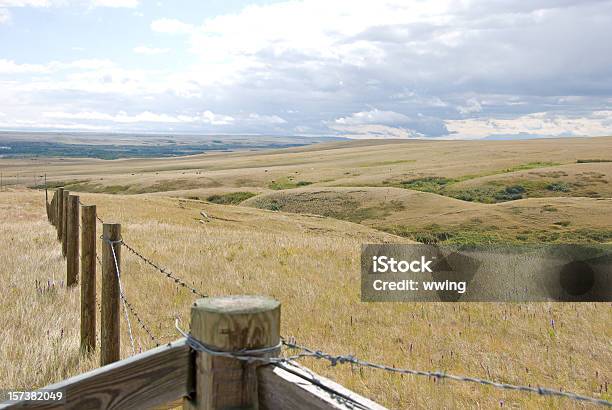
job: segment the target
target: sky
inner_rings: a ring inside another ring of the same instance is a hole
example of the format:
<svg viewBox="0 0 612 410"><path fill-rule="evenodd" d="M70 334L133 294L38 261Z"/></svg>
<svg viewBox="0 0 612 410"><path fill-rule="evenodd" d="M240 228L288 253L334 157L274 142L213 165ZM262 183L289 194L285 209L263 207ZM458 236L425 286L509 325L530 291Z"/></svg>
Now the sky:
<svg viewBox="0 0 612 410"><path fill-rule="evenodd" d="M0 130L176 133L341 136L355 138L432 138L461 139L590 136L612 135L612 0L383 0L371 1L351 0L255 1L233 0L0 0Z"/></svg>

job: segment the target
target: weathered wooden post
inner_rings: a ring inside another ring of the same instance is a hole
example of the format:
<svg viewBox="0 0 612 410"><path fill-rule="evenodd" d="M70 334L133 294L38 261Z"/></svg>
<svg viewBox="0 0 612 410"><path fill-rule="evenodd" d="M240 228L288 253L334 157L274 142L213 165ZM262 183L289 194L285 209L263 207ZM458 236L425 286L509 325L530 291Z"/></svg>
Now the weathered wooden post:
<svg viewBox="0 0 612 410"><path fill-rule="evenodd" d="M66 257L67 251L67 233L68 211L68 205L69 191L65 190L63 192L62 216L62 236L61 240L62 246L62 253L64 257Z"/></svg>
<svg viewBox="0 0 612 410"><path fill-rule="evenodd" d="M66 257L66 262L67 271L66 282L67 286L74 286L78 283L79 263L79 196L69 194L67 206L67 210Z"/></svg>
<svg viewBox="0 0 612 410"><path fill-rule="evenodd" d="M81 209L81 299L81 350L85 352L90 352L95 350L96 334L95 328L96 320L96 213L96 205L84 205Z"/></svg>
<svg viewBox="0 0 612 410"><path fill-rule="evenodd" d="M100 357L102 366L119 360L120 356L120 304L119 283L117 275L117 269L120 269L121 264L120 254L121 246L119 242L121 235L121 225L114 223L103 223L102 263L102 282L101 305L101 353Z"/></svg>
<svg viewBox="0 0 612 410"><path fill-rule="evenodd" d="M56 190L53 194L51 201L48 206L48 208L49 220L52 225L55 226L55 219L54 221L55 213L55 209L54 207L57 194Z"/></svg>
<svg viewBox="0 0 612 410"><path fill-rule="evenodd" d="M227 297L198 299L191 308L191 335L212 350L231 352L260 349L277 346L280 341L280 303L272 298L258 296L231 296ZM257 363L249 364L244 361L197 352L195 375L195 396L184 402L184 409L210 410L229 409L258 409L258 399L256 369ZM268 352L266 356L278 356L281 348Z"/></svg>
<svg viewBox="0 0 612 410"><path fill-rule="evenodd" d="M63 222L63 204L64 188L61 187L57 189L58 196L57 198L56 211L55 209L56 215L57 231L58 237L56 238L60 241L62 240Z"/></svg>
<svg viewBox="0 0 612 410"><path fill-rule="evenodd" d="M58 192L56 191L55 190L52 202L51 211L53 225L56 229L57 232L57 210Z"/></svg>
<svg viewBox="0 0 612 410"><path fill-rule="evenodd" d="M45 197L45 203L47 216L49 221L51 220L50 211L50 207L48 199L48 191L47 187L46 172L44 175Z"/></svg>

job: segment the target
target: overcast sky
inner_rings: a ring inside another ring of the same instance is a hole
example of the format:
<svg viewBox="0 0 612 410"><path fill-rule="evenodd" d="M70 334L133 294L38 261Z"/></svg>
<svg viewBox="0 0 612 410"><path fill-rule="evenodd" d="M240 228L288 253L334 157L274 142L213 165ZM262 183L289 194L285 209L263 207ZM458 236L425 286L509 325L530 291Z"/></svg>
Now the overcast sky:
<svg viewBox="0 0 612 410"><path fill-rule="evenodd" d="M356 0L256 1L220 0L167 1L123 0L0 0L0 129L62 130L289 135L337 135L358 138L479 138L507 136L595 136L612 134L612 1L584 0L362 1Z"/></svg>

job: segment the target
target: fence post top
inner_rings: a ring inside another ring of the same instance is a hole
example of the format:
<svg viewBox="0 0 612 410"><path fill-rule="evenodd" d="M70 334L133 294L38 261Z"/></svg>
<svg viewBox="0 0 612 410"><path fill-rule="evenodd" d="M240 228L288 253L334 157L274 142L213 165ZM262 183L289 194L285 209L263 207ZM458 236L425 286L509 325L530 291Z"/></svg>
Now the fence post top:
<svg viewBox="0 0 612 410"><path fill-rule="evenodd" d="M232 315L249 314L253 314L266 312L277 309L281 303L271 297L254 295L234 295L236 296L212 297L199 299L192 305L192 310L203 311L213 313L220 313Z"/></svg>

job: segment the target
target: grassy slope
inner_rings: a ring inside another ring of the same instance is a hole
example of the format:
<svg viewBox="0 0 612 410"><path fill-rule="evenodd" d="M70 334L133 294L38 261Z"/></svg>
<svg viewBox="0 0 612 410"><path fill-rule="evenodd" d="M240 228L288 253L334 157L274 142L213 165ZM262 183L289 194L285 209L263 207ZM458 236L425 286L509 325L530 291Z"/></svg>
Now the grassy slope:
<svg viewBox="0 0 612 410"><path fill-rule="evenodd" d="M369 360L420 369L441 369L448 372L491 378L505 382L559 387L587 394L601 394L602 385L610 379L610 307L606 304L478 304L364 304L359 301L359 247L362 242L403 240L359 225L330 219L158 197L84 194L81 201L97 204L102 219L122 222L124 239L210 295L250 293L273 295L283 303L282 333L324 350L340 353L352 353ZM97 358L81 359L78 355L78 291L56 286L50 291L37 292L35 281L60 283L65 272L53 231L45 219L41 193L16 192L0 194L0 214L4 239L14 246L0 247L1 274L8 291L0 293L3 318L7 318L0 332L0 386L37 387L97 365ZM390 375L372 370L353 371L348 367L329 368L321 362L306 361L306 365L392 408L481 407L515 406L533 408L568 406L571 402L496 390L481 386ZM186 322L192 294L175 289L174 285L123 251L123 275L127 296L164 342L176 338L172 320L176 315ZM137 342L144 349L151 347L144 332L136 328ZM127 335L122 333L122 355L129 355ZM200 223L200 210L211 216L210 222Z"/></svg>
<svg viewBox="0 0 612 410"><path fill-rule="evenodd" d="M494 205L468 202L424 192L419 192L397 188L371 188L365 187L343 188L308 188L296 190L281 191L257 196L245 201L242 205L290 212L318 214L364 224L379 229L422 241L435 240L435 234L443 241L446 234L451 241L512 241L525 242L529 241L602 242L612 241L612 199L572 198L535 198L506 202Z"/></svg>
<svg viewBox="0 0 612 410"><path fill-rule="evenodd" d="M113 161L35 158L31 160L0 160L6 176L17 176L23 182L32 183L34 174L48 173L50 181L88 181L90 186L84 188L132 193L225 187L254 187L267 188L276 182L292 179L296 182L303 181L319 185L342 186L380 186L386 181L391 183L413 178L436 176L451 178L475 177L496 173L543 161L555 164L574 164L580 159L603 158L610 149L612 137L605 138L517 141L366 141L318 144L306 147L271 151L197 155L183 158L117 160Z"/></svg>

